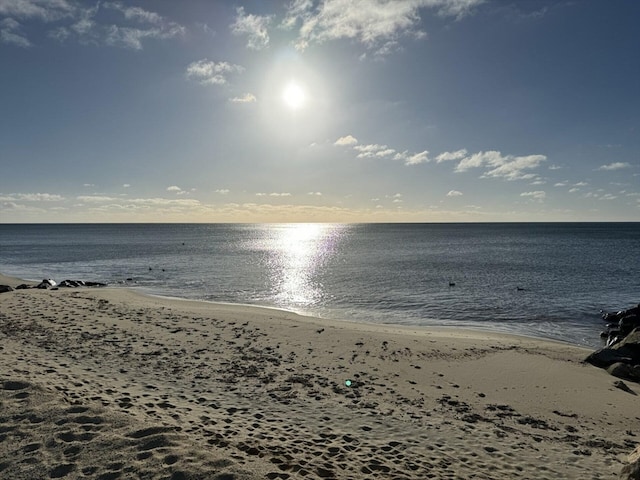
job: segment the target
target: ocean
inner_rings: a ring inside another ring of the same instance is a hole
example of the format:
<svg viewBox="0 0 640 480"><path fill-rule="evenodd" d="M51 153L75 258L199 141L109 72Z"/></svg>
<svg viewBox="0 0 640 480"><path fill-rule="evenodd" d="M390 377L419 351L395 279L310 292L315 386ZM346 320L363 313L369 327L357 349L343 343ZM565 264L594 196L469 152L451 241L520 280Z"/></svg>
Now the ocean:
<svg viewBox="0 0 640 480"><path fill-rule="evenodd" d="M0 225L0 273L33 280L47 278L98 281L164 296L275 307L303 314L348 321L411 325L465 327L554 339L591 347L602 346L599 333L603 328L600 311L617 311L640 303L640 223L564 223L492 224L80 224Z"/></svg>

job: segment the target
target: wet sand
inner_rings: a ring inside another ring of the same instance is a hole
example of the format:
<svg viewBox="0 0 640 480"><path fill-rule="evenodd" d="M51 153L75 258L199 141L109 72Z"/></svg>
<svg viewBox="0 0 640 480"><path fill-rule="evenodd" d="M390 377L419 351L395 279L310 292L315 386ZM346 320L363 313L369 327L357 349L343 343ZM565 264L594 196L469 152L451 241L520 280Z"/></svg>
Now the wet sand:
<svg viewBox="0 0 640 480"><path fill-rule="evenodd" d="M639 439L639 385L630 383L631 394L614 386L615 377L582 362L590 350L545 340L453 329L410 328L341 322L305 317L273 309L156 298L122 288L22 290L0 294L0 477L16 479L52 478L223 479L281 478L542 479L578 478L607 479L616 477ZM15 286L22 281L0 276L0 283Z"/></svg>

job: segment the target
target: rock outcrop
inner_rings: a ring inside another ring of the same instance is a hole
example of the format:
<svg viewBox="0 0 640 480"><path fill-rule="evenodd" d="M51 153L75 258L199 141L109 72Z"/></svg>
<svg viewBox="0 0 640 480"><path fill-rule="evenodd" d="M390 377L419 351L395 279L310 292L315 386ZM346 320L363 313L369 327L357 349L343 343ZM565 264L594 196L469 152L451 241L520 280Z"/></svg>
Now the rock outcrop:
<svg viewBox="0 0 640 480"><path fill-rule="evenodd" d="M612 345L603 348L589 355L584 361L598 367L603 368L616 377L640 383L640 328L636 328L624 338L624 339Z"/></svg>

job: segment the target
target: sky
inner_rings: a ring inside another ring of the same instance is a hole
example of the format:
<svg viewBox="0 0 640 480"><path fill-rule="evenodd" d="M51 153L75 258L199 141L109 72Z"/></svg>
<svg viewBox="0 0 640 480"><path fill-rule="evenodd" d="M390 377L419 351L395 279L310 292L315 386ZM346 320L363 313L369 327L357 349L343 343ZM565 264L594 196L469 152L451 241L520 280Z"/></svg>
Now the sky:
<svg viewBox="0 0 640 480"><path fill-rule="evenodd" d="M124 1L0 0L0 223L111 222L529 222L558 221L640 221L640 0L289 0L285 1L141 0Z"/></svg>

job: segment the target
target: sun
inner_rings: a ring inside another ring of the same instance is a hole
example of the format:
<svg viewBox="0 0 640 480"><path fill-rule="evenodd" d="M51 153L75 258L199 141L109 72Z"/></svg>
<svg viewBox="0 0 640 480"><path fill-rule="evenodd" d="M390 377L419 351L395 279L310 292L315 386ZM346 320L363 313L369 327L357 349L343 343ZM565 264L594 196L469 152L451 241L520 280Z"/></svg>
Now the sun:
<svg viewBox="0 0 640 480"><path fill-rule="evenodd" d="M297 110L301 108L306 104L307 100L307 96L304 88L295 82L290 82L284 87L282 94L282 98L285 104L289 109L293 110Z"/></svg>

